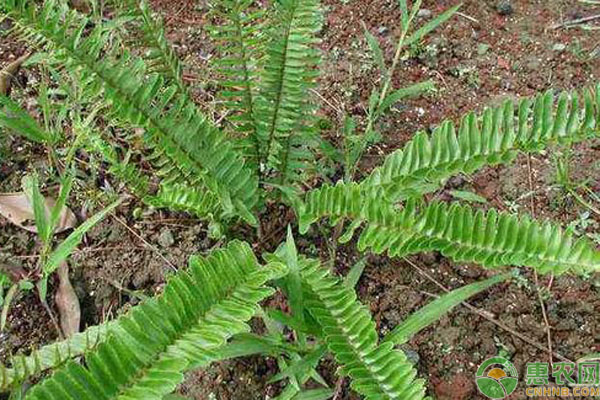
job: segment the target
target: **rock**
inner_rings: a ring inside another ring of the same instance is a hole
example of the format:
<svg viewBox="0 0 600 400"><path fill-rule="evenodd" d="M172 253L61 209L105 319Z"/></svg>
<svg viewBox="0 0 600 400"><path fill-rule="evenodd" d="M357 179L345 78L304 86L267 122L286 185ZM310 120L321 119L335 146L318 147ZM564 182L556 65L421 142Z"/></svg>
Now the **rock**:
<svg viewBox="0 0 600 400"><path fill-rule="evenodd" d="M418 17L421 18L428 18L432 16L432 11L428 9L420 9L417 14Z"/></svg>
<svg viewBox="0 0 600 400"><path fill-rule="evenodd" d="M481 276L481 272L480 268L475 266L476 265L471 265L467 264L467 265L461 263L459 264L458 264L456 268L459 275L463 277L472 278L477 278Z"/></svg>
<svg viewBox="0 0 600 400"><path fill-rule="evenodd" d="M173 235L171 231L167 228L161 230L158 240L158 242L161 246L166 248L172 246L175 242L174 236Z"/></svg>
<svg viewBox="0 0 600 400"><path fill-rule="evenodd" d="M7 18L0 22L0 34L6 33L6 32L10 31L13 27L13 21Z"/></svg>
<svg viewBox="0 0 600 400"><path fill-rule="evenodd" d="M556 52L561 52L565 51L567 47L565 44L561 43L557 43L553 46L552 50Z"/></svg>
<svg viewBox="0 0 600 400"><path fill-rule="evenodd" d="M419 256L420 259L425 265L430 266L434 265L439 263L439 261L437 253L431 252L424 252L426 253L421 253Z"/></svg>
<svg viewBox="0 0 600 400"><path fill-rule="evenodd" d="M404 346L400 346L400 348L405 354L408 360L411 364L415 365L419 363L420 359L419 353L412 349L406 345L402 345Z"/></svg>
<svg viewBox="0 0 600 400"><path fill-rule="evenodd" d="M482 56L486 54L490 48L490 45L485 43L479 43L477 47L477 54L480 56Z"/></svg>
<svg viewBox="0 0 600 400"><path fill-rule="evenodd" d="M501 0L497 3L496 8L497 12L501 15L506 16L512 15L514 11L514 9L512 5L512 2L508 0Z"/></svg>
<svg viewBox="0 0 600 400"><path fill-rule="evenodd" d="M541 64L541 59L536 56L533 56L533 55L526 58L524 63L525 65L525 69L529 71L536 71L540 68Z"/></svg>

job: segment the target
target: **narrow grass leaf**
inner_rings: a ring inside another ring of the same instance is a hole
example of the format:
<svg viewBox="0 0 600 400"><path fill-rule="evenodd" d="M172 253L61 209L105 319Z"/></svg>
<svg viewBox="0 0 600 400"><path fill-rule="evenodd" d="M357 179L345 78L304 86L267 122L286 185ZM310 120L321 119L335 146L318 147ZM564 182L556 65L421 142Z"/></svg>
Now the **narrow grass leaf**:
<svg viewBox="0 0 600 400"><path fill-rule="evenodd" d="M23 181L23 189L32 204L36 226L40 237L44 243L47 243L51 234L48 216L44 198L40 192L38 179L36 175L27 175Z"/></svg>
<svg viewBox="0 0 600 400"><path fill-rule="evenodd" d="M46 275L50 274L57 269L61 262L66 260L72 252L80 243L85 233L100 221L121 203L121 200L118 200L90 218L77 228L53 251L44 267L44 272Z"/></svg>
<svg viewBox="0 0 600 400"><path fill-rule="evenodd" d="M366 266L366 257L363 257L357 262L352 266L349 272L346 276L344 280L344 284L349 288L354 288L360 279L364 270Z"/></svg>
<svg viewBox="0 0 600 400"><path fill-rule="evenodd" d="M53 135L42 129L36 120L18 104L12 100L4 96L0 96L0 127L9 130L14 133L22 136L34 142L44 144L50 144L55 142Z"/></svg>
<svg viewBox="0 0 600 400"><path fill-rule="evenodd" d="M376 37L371 34L366 26L363 21L363 27L366 39L370 49L373 58L380 70L383 75L387 75L388 72L385 63L383 52L378 41Z"/></svg>
<svg viewBox="0 0 600 400"><path fill-rule="evenodd" d="M451 310L456 306L470 297L479 293L498 283L502 282L510 278L512 274L501 274L480 282L477 282L452 291L440 297L419 310L412 314L384 338L384 342L392 342L397 345L405 343L413 336L420 331L438 320L445 314Z"/></svg>
<svg viewBox="0 0 600 400"><path fill-rule="evenodd" d="M432 80L428 80L414 84L410 86L396 90L387 95L381 104L378 111L378 115L380 115L386 111L392 106L396 103L404 99L418 96L428 91L434 90L435 86Z"/></svg>
<svg viewBox="0 0 600 400"><path fill-rule="evenodd" d="M453 7L452 7L424 25L415 32L408 38L406 39L405 44L407 46L415 43L421 40L428 34L434 30L442 24L451 18L458 10L463 4L459 4Z"/></svg>

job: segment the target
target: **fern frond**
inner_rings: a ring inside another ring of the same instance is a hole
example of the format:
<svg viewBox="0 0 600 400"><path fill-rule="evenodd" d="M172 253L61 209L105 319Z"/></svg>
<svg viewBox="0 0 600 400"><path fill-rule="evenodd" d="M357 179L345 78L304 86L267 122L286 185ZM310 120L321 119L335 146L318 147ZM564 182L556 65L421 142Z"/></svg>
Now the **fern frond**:
<svg viewBox="0 0 600 400"><path fill-rule="evenodd" d="M303 282L311 295L307 302L309 309L323 329L325 342L343 368L343 373L348 374L352 379L351 387L369 399L423 399L425 390L423 379L415 379L417 373L402 351L395 350L391 342L378 344L378 335L368 309L357 300L355 291L349 288L338 279L332 276L328 270L321 267L318 261L306 260L302 262L300 271Z"/></svg>
<svg viewBox="0 0 600 400"><path fill-rule="evenodd" d="M122 9L123 15L132 17L136 25L139 35L134 34L130 39L129 47L142 49L143 57L147 64L149 73L158 73L169 78L169 82L175 84L182 93L187 93L187 89L184 84L183 79L183 66L175 51L166 39L164 22L160 16L153 12L147 0L127 0L121 4L115 3Z"/></svg>
<svg viewBox="0 0 600 400"><path fill-rule="evenodd" d="M270 32L271 38L266 51L266 58L260 84L259 98L257 104L258 137L262 148L262 161L267 169L275 171L279 174L279 183L284 184L300 179L298 173L301 166L306 164L306 157L312 153L305 148L312 142L310 131L306 129L306 119L310 116L311 110L307 95L319 73L316 68L320 57L319 52L314 47L318 40L314 37L321 25L321 14L318 0L285 0L277 3L274 18L275 23ZM302 140L306 135L309 140Z"/></svg>
<svg viewBox="0 0 600 400"><path fill-rule="evenodd" d="M64 341L50 344L32 352L28 356L20 355L16 355L9 358L9 366L0 364L0 391L5 391L14 384L23 382L30 377L47 370L59 367L67 361L90 351L97 347L107 337L110 330L115 324L114 320L101 325L90 327L85 331L74 335L70 338Z"/></svg>
<svg viewBox="0 0 600 400"><path fill-rule="evenodd" d="M145 196L144 201L150 205L159 208L166 208L177 211L182 211L187 212L201 219L209 218L210 219L216 219L220 218L223 211L218 197L213 193L207 190L197 187L192 188L184 185L174 183L167 185L161 185L156 196Z"/></svg>
<svg viewBox="0 0 600 400"><path fill-rule="evenodd" d="M94 79L85 79L91 82L90 87L102 90L110 102L113 112L130 123L145 128L145 140L154 149L156 157L162 157L171 162L165 163L163 170L168 172L176 169L179 177L194 183L202 180L222 198L232 203L243 217L258 203L257 185L257 177L247 167L226 137L201 115L187 96L178 94L177 86L168 86L160 75L152 75L145 79L145 66L141 60L135 60L128 53L124 53L117 62L102 56L100 50L104 44L99 38L102 34L102 27L96 28L83 39L82 35L88 23L73 12L65 14L56 11L54 0L47 0L39 11L30 3L23 0L9 0L7 6L11 11L11 16L21 24L38 33L46 41L66 53L70 62L69 67L85 70Z"/></svg>
<svg viewBox="0 0 600 400"><path fill-rule="evenodd" d="M249 246L240 242L234 242L226 248L214 252L206 258L192 257L189 270L180 272L168 282L163 294L132 309L130 313L120 319L108 339L99 345L97 350L85 356L85 366L71 362L29 392L27 398L35 400L62 399L116 399L159 400L174 389L183 378L183 372L192 364L210 360L214 357L213 351L222 346L232 335L250 330L246 323L256 312L260 301L272 294L273 290L264 286L266 282L280 277L286 272L282 264L272 264L264 268L260 267Z"/></svg>
<svg viewBox="0 0 600 400"><path fill-rule="evenodd" d="M419 252L436 250L455 261L464 262L475 262L491 269L508 265L534 267L538 272L559 274L569 271L580 273L600 271L600 253L586 238L575 238L571 231L563 231L559 226L549 222L539 223L526 216L520 217L512 214L499 212L493 209L487 212L464 205L435 202L423 206L412 199L399 210L381 199L381 193L374 191L368 192L358 184L328 186L308 193L304 208L300 211L301 231L305 233L310 224L323 217L328 217L336 222L349 217L353 222L349 230L341 239L345 241L351 238L355 229L364 222L365 226L358 241L359 250L369 249L378 254L385 252L394 257L400 257Z"/></svg>
<svg viewBox="0 0 600 400"><path fill-rule="evenodd" d="M539 151L553 144L563 144L576 142L592 137L600 137L600 84L594 89L561 93L555 101L553 90L532 99L524 99L519 102L516 111L514 102L508 100L502 106L486 109L480 117L471 112L463 118L458 131L453 122L445 121L430 136L423 132L419 133L401 149L388 156L382 166L375 169L366 182L384 186L388 195L394 200L400 199L406 191L431 183L431 191L445 180L460 173L471 173L484 166L510 162L515 158L519 151L528 152Z"/></svg>
<svg viewBox="0 0 600 400"><path fill-rule="evenodd" d="M218 5L217 12L225 19L225 24L211 28L212 37L221 44L220 50L223 54L222 58L217 58L214 63L220 73L224 75L225 79L219 82L222 89L219 94L224 103L234 114L228 119L237 124L236 129L242 136L240 141L249 163L257 170L259 161L260 147L257 136L256 106L257 64L262 55L262 38L261 31L264 27L261 21L264 14L261 10L255 11L250 8L254 0L221 0Z"/></svg>

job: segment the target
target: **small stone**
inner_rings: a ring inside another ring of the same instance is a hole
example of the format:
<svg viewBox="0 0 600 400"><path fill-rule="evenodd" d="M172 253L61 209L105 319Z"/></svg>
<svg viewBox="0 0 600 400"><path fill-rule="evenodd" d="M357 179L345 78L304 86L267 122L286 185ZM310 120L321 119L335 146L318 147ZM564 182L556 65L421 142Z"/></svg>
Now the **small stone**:
<svg viewBox="0 0 600 400"><path fill-rule="evenodd" d="M464 185L467 181L465 177L462 175L456 175L458 176L451 177L447 182L446 187L449 189L455 189L459 188Z"/></svg>
<svg viewBox="0 0 600 400"><path fill-rule="evenodd" d="M556 52L561 52L565 51L567 47L565 44L561 43L557 43L553 46L552 50Z"/></svg>
<svg viewBox="0 0 600 400"><path fill-rule="evenodd" d="M536 56L531 56L525 59L525 66L526 70L531 71L536 71L540 68L541 64L541 60Z"/></svg>
<svg viewBox="0 0 600 400"><path fill-rule="evenodd" d="M161 231L158 239L158 243L163 247L168 247L172 246L175 242L175 240L173 234L170 230L165 228Z"/></svg>
<svg viewBox="0 0 600 400"><path fill-rule="evenodd" d="M497 11L500 15L507 16L512 15L514 11L511 1L507 0L502 0L498 2L496 7Z"/></svg>
<svg viewBox="0 0 600 400"><path fill-rule="evenodd" d="M431 252L424 252L419 255L420 259L423 263L425 265L430 266L435 265L439 263L439 260L437 256L437 253Z"/></svg>
<svg viewBox="0 0 600 400"><path fill-rule="evenodd" d="M420 359L420 355L416 351L405 345L400 347L401 349L405 354L407 359L411 364L415 365L419 363Z"/></svg>
<svg viewBox="0 0 600 400"><path fill-rule="evenodd" d="M0 23L0 34L10 31L13 27L13 22L9 19L3 19Z"/></svg>
<svg viewBox="0 0 600 400"><path fill-rule="evenodd" d="M420 9L417 14L418 17L421 18L428 18L432 16L432 11L428 9Z"/></svg>
<svg viewBox="0 0 600 400"><path fill-rule="evenodd" d="M472 265L465 265L461 263L456 267L456 268L459 275L463 277L470 278L476 278L480 277L481 273L480 268L477 267Z"/></svg>
<svg viewBox="0 0 600 400"><path fill-rule="evenodd" d="M486 54L490 48L490 45L485 43L479 43L477 47L477 54L480 56L482 56Z"/></svg>

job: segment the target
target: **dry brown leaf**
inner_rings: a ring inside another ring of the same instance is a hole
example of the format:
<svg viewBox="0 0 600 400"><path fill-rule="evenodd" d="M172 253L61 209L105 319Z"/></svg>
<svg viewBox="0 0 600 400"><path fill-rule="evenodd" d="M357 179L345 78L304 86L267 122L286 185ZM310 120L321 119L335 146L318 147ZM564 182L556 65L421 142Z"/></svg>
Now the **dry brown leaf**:
<svg viewBox="0 0 600 400"><path fill-rule="evenodd" d="M58 268L57 273L59 280L59 286L56 293L55 298L56 305L59 312L61 330L66 338L70 337L75 333L79 332L81 316L80 303L73 287L69 279L69 268L67 262L62 262Z"/></svg>
<svg viewBox="0 0 600 400"><path fill-rule="evenodd" d="M70 3L71 7L84 14L87 14L91 12L90 6L87 0L70 0Z"/></svg>
<svg viewBox="0 0 600 400"><path fill-rule="evenodd" d="M18 72L21 66L30 56L29 53L20 57L11 63L7 65L4 69L0 71L0 95L4 95L6 96L10 94L10 90L12 85L12 81Z"/></svg>
<svg viewBox="0 0 600 400"><path fill-rule="evenodd" d="M35 219L32 205L26 195L22 192L10 193L0 194L0 214L16 225L31 232L38 232L35 223ZM60 216L55 233L59 233L72 228L76 226L77 221L73 212L64 206ZM47 214L50 215L50 211L56 202L55 199L46 197L45 199Z"/></svg>
<svg viewBox="0 0 600 400"><path fill-rule="evenodd" d="M4 262L0 262L0 271L6 274L10 278L13 283L17 283L27 277L27 272L24 268L19 265L6 261Z"/></svg>

